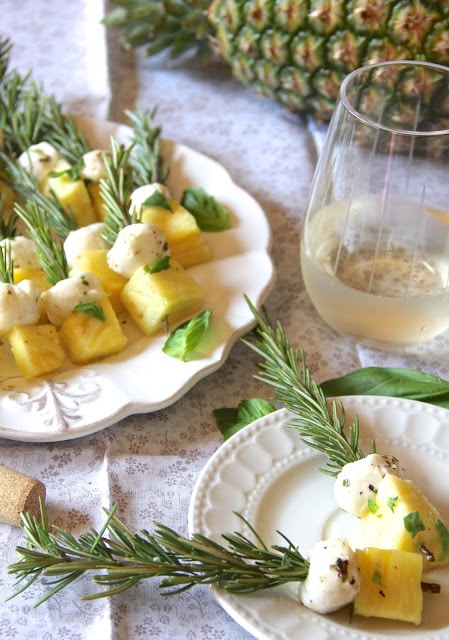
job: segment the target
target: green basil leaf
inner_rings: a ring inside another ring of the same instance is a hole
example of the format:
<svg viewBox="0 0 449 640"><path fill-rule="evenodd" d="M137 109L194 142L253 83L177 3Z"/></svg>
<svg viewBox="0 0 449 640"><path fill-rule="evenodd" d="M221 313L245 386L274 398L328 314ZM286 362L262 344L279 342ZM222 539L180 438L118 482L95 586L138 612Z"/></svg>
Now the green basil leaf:
<svg viewBox="0 0 449 640"><path fill-rule="evenodd" d="M272 404L261 398L254 398L241 401L238 408L221 408L213 411L217 426L225 440L226 440L243 428L257 419L277 410Z"/></svg>
<svg viewBox="0 0 449 640"><path fill-rule="evenodd" d="M165 270L169 269L170 265L170 256L166 255L161 258L157 260L151 265L145 265L144 270L148 273L153 274Z"/></svg>
<svg viewBox="0 0 449 640"><path fill-rule="evenodd" d="M80 303L74 307L74 311L86 314L87 315L102 322L106 322L106 316L103 307L94 302L86 302L84 303Z"/></svg>
<svg viewBox="0 0 449 640"><path fill-rule="evenodd" d="M202 231L217 232L231 228L231 223L228 211L212 196L203 189L199 187L193 187L185 190L182 197L181 204L194 216L199 227Z"/></svg>
<svg viewBox="0 0 449 640"><path fill-rule="evenodd" d="M172 210L170 205L166 197L162 193L158 191L154 191L142 204L142 206L152 206L164 208L170 211Z"/></svg>
<svg viewBox="0 0 449 640"><path fill-rule="evenodd" d="M170 334L165 343L162 349L164 353L172 357L185 361L192 359L195 351L203 338L209 327L212 313L210 309L206 309L198 315L181 325Z"/></svg>
<svg viewBox="0 0 449 640"><path fill-rule="evenodd" d="M402 368L365 367L351 372L341 377L328 380L320 384L321 390L328 396L361 395L371 395L388 396L411 399L429 403L449 409L449 382L439 377L419 371Z"/></svg>
<svg viewBox="0 0 449 640"><path fill-rule="evenodd" d="M449 533L447 528L444 523L440 519L436 519L436 524L439 536L441 543L441 551L440 555L438 559L441 563L449 554Z"/></svg>
<svg viewBox="0 0 449 640"><path fill-rule="evenodd" d="M425 526L422 517L418 511L415 511L408 514L404 517L404 525L405 529L409 532L413 539L420 531L425 531Z"/></svg>

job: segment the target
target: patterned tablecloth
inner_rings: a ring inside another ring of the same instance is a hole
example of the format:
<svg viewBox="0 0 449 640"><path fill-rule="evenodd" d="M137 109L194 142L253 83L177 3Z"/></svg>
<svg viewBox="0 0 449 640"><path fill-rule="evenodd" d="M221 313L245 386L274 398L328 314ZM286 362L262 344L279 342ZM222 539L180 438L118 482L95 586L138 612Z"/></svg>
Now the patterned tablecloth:
<svg viewBox="0 0 449 640"><path fill-rule="evenodd" d="M200 68L188 61L167 64L163 56L148 61L141 53L119 51L115 38L99 24L103 9L101 0L53 3L42 0L2 0L1 32L13 40L12 63L22 71L33 68L33 75L73 113L124 122L124 109L133 109L137 102L149 110L157 106L157 118L165 137L183 143L217 160L228 170L237 183L256 198L265 211L273 231L273 257L279 277L265 305L271 318L280 320L291 340L305 349L310 368L318 381L341 375L360 366L381 365L410 367L449 377L449 334L442 335L431 344L399 353L385 353L363 348L335 334L318 318L304 290L298 264L298 238L316 158L315 144L304 121L232 80L227 67L217 62ZM174 405L154 413L132 416L98 433L67 442L51 443L23 443L0 438L0 463L41 479L47 487L49 516L53 522L78 534L90 526L99 527L103 520L102 508L118 502L120 514L132 529L150 527L153 520L160 521L186 534L190 495L199 471L222 442L211 411L216 408L236 406L244 398L269 395L269 391L254 380L256 358L242 343L236 343L223 367L200 382ZM198 587L174 598L164 599L158 593L157 585L148 581L115 598L82 603L78 597L88 589L86 582L77 583L35 610L33 604L42 592L37 586L5 604L14 587L6 567L16 558L15 547L21 540L20 530L0 523L1 596L0 637L5 639L128 640L142 638L242 640L250 636L219 607L207 587Z"/></svg>

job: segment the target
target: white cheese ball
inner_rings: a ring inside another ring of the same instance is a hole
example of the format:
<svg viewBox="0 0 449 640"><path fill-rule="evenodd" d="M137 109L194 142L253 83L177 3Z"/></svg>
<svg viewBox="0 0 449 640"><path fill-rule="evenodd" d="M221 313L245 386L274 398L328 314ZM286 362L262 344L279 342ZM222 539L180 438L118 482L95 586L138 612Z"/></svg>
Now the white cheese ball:
<svg viewBox="0 0 449 640"><path fill-rule="evenodd" d="M107 261L110 268L126 278L130 278L139 267L146 265L150 266L156 261L168 254L168 247L164 232L158 227L150 223L135 223L125 227L120 231L114 244L107 254Z"/></svg>
<svg viewBox="0 0 449 640"><path fill-rule="evenodd" d="M40 316L41 308L41 298L39 286L34 282L30 280L24 280L16 285L0 282L0 334L7 333L13 326L20 325L36 324Z"/></svg>
<svg viewBox="0 0 449 640"><path fill-rule="evenodd" d="M171 194L169 190L165 185L158 183L154 183L142 186L135 190L131 195L131 201L130 208L131 212L135 211L139 211L145 206L145 202L155 193L158 192L162 194L168 200L172 198Z"/></svg>
<svg viewBox="0 0 449 640"><path fill-rule="evenodd" d="M26 236L19 235L14 237L4 239L0 241L0 246L10 246L11 250L11 257L15 268L25 268L40 269L40 264L36 252L34 242Z"/></svg>
<svg viewBox="0 0 449 640"><path fill-rule="evenodd" d="M49 172L53 170L62 157L60 153L53 146L47 142L44 141L31 146L19 156L18 161L21 166L25 168L27 172L34 176L38 182L45 178Z"/></svg>
<svg viewBox="0 0 449 640"><path fill-rule="evenodd" d="M360 518L366 516L369 510L369 498L375 499L379 484L386 474L390 474L402 477L402 472L398 460L391 456L374 453L354 462L345 465L335 479L334 488L334 498L341 509L350 514Z"/></svg>
<svg viewBox="0 0 449 640"><path fill-rule="evenodd" d="M103 249L109 249L111 245L102 235L105 226L103 222L98 222L70 231L65 240L63 246L69 268L70 269L73 267L77 259L82 256L88 251Z"/></svg>
<svg viewBox="0 0 449 640"><path fill-rule="evenodd" d="M82 156L83 166L81 170L81 177L86 180L89 180L96 183L107 177L103 156L104 152L100 149L91 150Z"/></svg>
<svg viewBox="0 0 449 640"><path fill-rule="evenodd" d="M300 598L304 606L320 614L327 614L338 610L351 603L359 592L361 584L360 573L356 555L346 540L338 538L333 540L321 541L312 547L309 557L310 565L307 578L300 586Z"/></svg>
<svg viewBox="0 0 449 640"><path fill-rule="evenodd" d="M55 327L60 328L65 320L74 310L77 305L81 303L94 302L100 300L106 296L100 280L96 275L84 271L83 273L75 274L68 278L60 281L49 289L42 293L42 301L49 320Z"/></svg>

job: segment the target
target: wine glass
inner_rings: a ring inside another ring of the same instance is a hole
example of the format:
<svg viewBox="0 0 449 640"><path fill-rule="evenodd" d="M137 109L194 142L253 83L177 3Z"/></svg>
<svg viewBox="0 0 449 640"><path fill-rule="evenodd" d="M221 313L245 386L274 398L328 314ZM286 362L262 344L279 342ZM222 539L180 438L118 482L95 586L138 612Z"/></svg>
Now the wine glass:
<svg viewBox="0 0 449 640"><path fill-rule="evenodd" d="M449 328L449 68L424 62L392 61L362 67L348 76L342 83L338 100L313 180L301 238L300 261L306 289L319 314L336 331L375 348L388 349L412 346L437 336Z"/></svg>

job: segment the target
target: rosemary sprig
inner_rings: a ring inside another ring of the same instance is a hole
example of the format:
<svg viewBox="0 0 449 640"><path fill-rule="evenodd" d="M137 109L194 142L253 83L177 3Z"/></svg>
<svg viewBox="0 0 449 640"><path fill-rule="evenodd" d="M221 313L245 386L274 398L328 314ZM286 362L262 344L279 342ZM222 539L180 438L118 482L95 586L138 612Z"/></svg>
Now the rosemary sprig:
<svg viewBox="0 0 449 640"><path fill-rule="evenodd" d="M37 256L40 264L46 275L47 279L52 286L61 280L68 278L69 272L65 253L62 246L61 242L56 238L51 226L51 222L46 215L48 209L44 209L36 199L30 199L23 205L16 202L15 209L19 216L26 225L30 238L34 241Z"/></svg>
<svg viewBox="0 0 449 640"><path fill-rule="evenodd" d="M10 60L9 53L12 45L8 37L4 36L0 36L0 84L9 66Z"/></svg>
<svg viewBox="0 0 449 640"><path fill-rule="evenodd" d="M120 230L130 224L137 221L135 217L129 210L130 199L130 195L133 188L133 172L129 162L130 156L133 146L125 146L112 137L111 140L111 156L103 155L106 172L106 178L101 179L100 184L100 192L103 198L105 206L107 212L104 221L104 238L113 245Z"/></svg>
<svg viewBox="0 0 449 640"><path fill-rule="evenodd" d="M14 267L11 252L11 246L9 242L8 242L0 246L0 282L10 284L14 284Z"/></svg>
<svg viewBox="0 0 449 640"><path fill-rule="evenodd" d="M13 598L40 579L51 587L38 602L37 606L74 581L88 573L93 577L94 582L102 588L99 592L87 595L82 599L95 599L123 592L141 580L158 577L162 579L159 585L163 596L177 594L200 584L216 584L232 593L250 593L275 587L290 582L302 581L307 577L309 563L284 535L286 546L273 545L269 549L251 526L240 516L254 537L254 541L239 533L225 533L222 537L228 546L224 546L203 535L193 534L191 538L184 537L167 526L156 523L153 534L144 529L135 534L115 515L117 506L107 513L107 520L99 532L92 529L76 538L72 534L57 527L49 528L45 508L41 502L41 520L23 513L21 526L25 536L25 544L16 549L21 557L17 562L9 566L8 571L16 577L15 586L21 586Z"/></svg>
<svg viewBox="0 0 449 640"><path fill-rule="evenodd" d="M23 201L34 200L40 209L45 212L45 220L47 225L51 226L56 234L61 238L65 238L71 230L76 229L76 222L71 210L65 209L54 195L47 196L40 191L34 176L28 172L25 168L6 154L0 152L0 166L6 175L8 183L15 192L20 195ZM16 214L20 211L16 209Z"/></svg>
<svg viewBox="0 0 449 640"><path fill-rule="evenodd" d="M308 446L317 450L328 458L327 467L319 469L324 473L335 476L345 464L352 462L365 456L359 445L359 425L357 417L346 433L344 405L340 402L332 401L329 408L325 396L317 383L312 379L303 350L292 348L280 323L275 328L259 313L247 298L248 303L257 322L255 333L257 337L255 343L243 338L242 341L264 359L258 366L261 372L254 377L274 389L276 398L292 413L288 426L293 427Z"/></svg>
<svg viewBox="0 0 449 640"><path fill-rule="evenodd" d="M137 106L134 112L130 111L124 111L133 129L132 143L134 144L133 152L130 157L130 163L134 172L134 184L135 188L156 182L165 184L169 171L168 165L164 159L161 147L161 127L154 127L154 119L157 110L156 108L151 112L145 111L141 107Z"/></svg>
<svg viewBox="0 0 449 640"><path fill-rule="evenodd" d="M89 151L90 147L86 137L79 128L73 116L64 113L60 104L58 103L53 95L46 96L46 107L44 112L41 137L51 144L73 165L80 161L83 155Z"/></svg>

